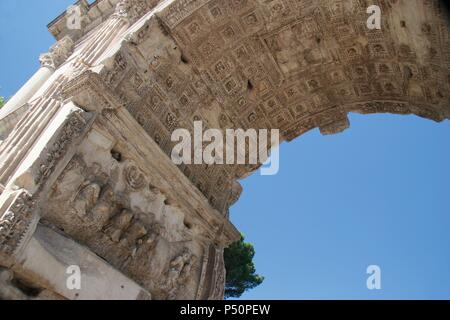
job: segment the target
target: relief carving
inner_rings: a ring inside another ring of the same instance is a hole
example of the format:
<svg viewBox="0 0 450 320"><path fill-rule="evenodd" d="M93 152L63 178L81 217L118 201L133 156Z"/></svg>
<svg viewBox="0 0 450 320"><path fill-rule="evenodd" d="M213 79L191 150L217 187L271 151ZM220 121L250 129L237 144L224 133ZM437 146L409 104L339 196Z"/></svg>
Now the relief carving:
<svg viewBox="0 0 450 320"><path fill-rule="evenodd" d="M74 46L72 39L68 35L60 40L54 45L50 49L48 53L41 55L39 59L42 67L47 67L53 69L57 68L72 54Z"/></svg>
<svg viewBox="0 0 450 320"><path fill-rule="evenodd" d="M83 117L83 111L76 111L71 114L68 119L61 131L56 142L50 147L47 153L45 158L42 162L36 175L35 180L36 184L40 184L51 175L55 167L57 162L66 154L68 148L73 141L81 135L86 126L87 122Z"/></svg>
<svg viewBox="0 0 450 320"><path fill-rule="evenodd" d="M138 249L144 242L144 238L148 233L146 226L138 219L135 220L128 229L120 242L121 244L129 249L131 253L131 257L135 256Z"/></svg>
<svg viewBox="0 0 450 320"><path fill-rule="evenodd" d="M35 202L29 194L25 191L20 191L9 208L0 219L0 256L3 255L10 256L18 249L30 226L36 213Z"/></svg>
<svg viewBox="0 0 450 320"><path fill-rule="evenodd" d="M348 105L365 101L384 100L385 108L376 112L410 113L440 121L446 117L428 105L440 105L449 99L441 84L447 81L447 68L432 69L423 66L435 61L439 54L439 45L430 35L440 33L427 22L422 27L421 37L430 44L429 54L421 60L412 44L397 43L390 27L391 20L385 19L387 32L368 31L359 24L367 18L365 7L358 1L349 1L348 5L337 7L332 0L318 3L301 1L297 3L286 1L247 1L234 4L216 2L204 7L204 1L174 1L157 15L170 39L163 38L153 47L165 47L174 38L172 46L181 52L182 61L168 65L166 61L174 61L173 55L161 49L153 59L153 64L139 67L129 74L153 74L144 80L146 88L157 89L158 103L149 102L148 97L140 99L130 92L124 95L134 103L127 108L167 154L171 151L166 142L175 127L190 128L194 119L202 119L206 124L224 128L236 125L243 128L277 128L284 132L284 138L290 140L316 127L324 134L338 133L350 126L346 116ZM224 196L222 190L203 192L213 206L225 215L235 198L235 191L231 190L234 178L245 176L253 169L236 167L223 168L231 198ZM136 48L127 58L138 61L140 48L155 28L150 19L148 23L128 38ZM183 171L197 185L210 186L217 176L206 177L187 166ZM417 101L416 96L422 99L418 108L395 108L393 100L408 104ZM422 10L438 15L435 6L430 3L420 4ZM135 87L132 76L119 84ZM213 115L208 115L204 110L213 104L216 109ZM190 105L194 103L203 107L201 115ZM230 10L240 13L233 16L224 13ZM363 39L367 44L355 43L355 38ZM397 77L403 70L399 67L406 64L403 77ZM448 29L443 28L442 37L447 38ZM429 83L424 88L414 82ZM333 108L344 112L328 112ZM442 81L433 81L431 74ZM385 15L396 14L389 9Z"/></svg>
<svg viewBox="0 0 450 320"><path fill-rule="evenodd" d="M165 282L162 286L167 292L167 298L170 300L176 300L179 290L183 288L186 283L191 275L191 272L197 261L197 257L191 253L189 249L185 248L182 254L173 259L170 263Z"/></svg>
<svg viewBox="0 0 450 320"><path fill-rule="evenodd" d="M110 186L104 187L98 200L96 204L92 209L92 221L95 227L96 226L99 231L105 226L111 217L114 211L114 205L116 197L114 192Z"/></svg>
<svg viewBox="0 0 450 320"><path fill-rule="evenodd" d="M58 217L64 221L76 221L80 224L80 220L72 220L72 216L81 219L81 225L95 234L99 231L111 242L118 245L118 249L115 255L120 266L125 267L134 259L146 259L155 248L165 232L164 226L157 222L153 213L142 212L137 208L130 209L129 191L140 192L150 204L157 199L148 188L148 184L144 175L134 164L125 164L110 170L115 171L117 175L122 172L124 178L122 191L116 191L117 183L123 184L120 179L112 180L111 173L107 174L99 163L95 162L89 167L80 156L75 156L69 163L53 188L53 194L58 202L69 203L60 205L70 207L73 214L69 216L59 215ZM73 199L69 196L73 189L77 190ZM71 230L81 234L81 229L76 228Z"/></svg>
<svg viewBox="0 0 450 320"><path fill-rule="evenodd" d="M155 222L149 227L148 231L140 241L140 245L137 250L136 253L137 256L147 255L148 253L153 251L156 247L158 243L158 242L162 237L165 231L165 230L164 226L159 223Z"/></svg>

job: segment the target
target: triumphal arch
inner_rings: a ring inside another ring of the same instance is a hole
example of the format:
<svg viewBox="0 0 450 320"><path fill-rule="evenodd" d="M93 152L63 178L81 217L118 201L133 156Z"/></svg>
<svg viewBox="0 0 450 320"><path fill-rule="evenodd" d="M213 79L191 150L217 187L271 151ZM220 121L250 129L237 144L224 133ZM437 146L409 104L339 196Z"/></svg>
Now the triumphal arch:
<svg viewBox="0 0 450 320"><path fill-rule="evenodd" d="M228 209L239 199L242 189L238 181L258 169L258 165L175 165L169 157L174 144L170 135L177 127L192 130L194 121L200 121L208 128L279 129L281 141L289 141L316 127L324 134L339 133L349 127L348 112L412 114L439 122L450 118L450 39L447 13L438 0L103 0L91 1L81 0L48 25L57 42L40 57L41 67L0 112L0 297L11 299L223 299L225 275L223 249L241 236L229 220ZM377 5L381 10L381 29L368 27L367 7ZM79 287L71 275L82 274Z"/></svg>

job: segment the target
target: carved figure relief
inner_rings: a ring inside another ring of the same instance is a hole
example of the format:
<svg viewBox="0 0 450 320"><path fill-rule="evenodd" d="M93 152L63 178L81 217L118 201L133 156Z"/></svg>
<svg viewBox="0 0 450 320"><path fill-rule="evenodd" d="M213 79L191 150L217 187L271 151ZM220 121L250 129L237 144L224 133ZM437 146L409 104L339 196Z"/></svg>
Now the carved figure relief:
<svg viewBox="0 0 450 320"><path fill-rule="evenodd" d="M123 235L127 229L131 224L133 218L133 214L130 210L124 209L117 215L111 219L110 224L105 227L104 231L110 238L114 242L119 243Z"/></svg>
<svg viewBox="0 0 450 320"><path fill-rule="evenodd" d="M192 268L193 268L197 261L197 257L190 253L189 249L185 248L182 253L182 254L173 259L170 263L165 282L162 287L167 290L168 298L169 300L173 300L177 298L178 291L180 290L187 281L191 273Z"/></svg>
<svg viewBox="0 0 450 320"><path fill-rule="evenodd" d="M41 55L39 59L43 67L47 67L52 69L56 69L58 67L72 54L74 46L73 40L68 36L63 38L50 48L49 52Z"/></svg>

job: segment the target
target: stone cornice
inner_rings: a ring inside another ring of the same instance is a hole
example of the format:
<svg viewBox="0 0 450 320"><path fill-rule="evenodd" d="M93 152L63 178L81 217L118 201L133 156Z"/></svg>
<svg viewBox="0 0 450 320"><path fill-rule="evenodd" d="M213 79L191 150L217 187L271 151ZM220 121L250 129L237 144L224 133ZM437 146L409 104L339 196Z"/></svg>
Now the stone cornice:
<svg viewBox="0 0 450 320"><path fill-rule="evenodd" d="M31 195L26 190L20 190L10 195L9 200L3 203L10 203L9 208L2 208L2 212L6 212L0 219L0 257L9 262L12 255L16 253L24 239L28 231L36 216L36 204Z"/></svg>
<svg viewBox="0 0 450 320"><path fill-rule="evenodd" d="M82 106L86 106L88 108L95 108L89 111L101 112L105 109L116 109L125 105L125 101L112 92L97 73L88 70L70 81L65 85L62 91L62 95L64 99L69 99ZM95 101L95 104L87 103L88 101L91 102Z"/></svg>

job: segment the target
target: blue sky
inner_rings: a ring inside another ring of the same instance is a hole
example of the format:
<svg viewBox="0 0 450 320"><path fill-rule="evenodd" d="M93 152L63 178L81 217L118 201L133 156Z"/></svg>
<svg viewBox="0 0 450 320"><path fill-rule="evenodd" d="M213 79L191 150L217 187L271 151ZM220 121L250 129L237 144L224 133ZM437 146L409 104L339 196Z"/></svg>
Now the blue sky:
<svg viewBox="0 0 450 320"><path fill-rule="evenodd" d="M240 200L231 210L232 221L255 246L257 271L266 277L264 284L243 296L250 299L450 299L450 122L436 123L412 116L376 115L366 116L350 114L351 128L342 134L324 137L316 130L309 132L293 142L282 145L280 152L280 173L275 176L262 176L256 174L243 181L244 192ZM47 51L54 41L45 26L71 4L72 0L0 1L2 16L0 23L0 95L11 96L38 69L38 55ZM380 265L382 273L382 290L369 291L366 287L366 267L373 264Z"/></svg>

